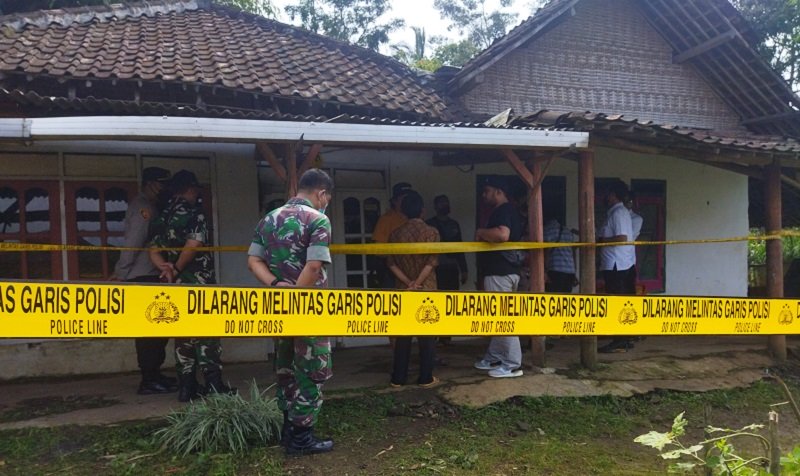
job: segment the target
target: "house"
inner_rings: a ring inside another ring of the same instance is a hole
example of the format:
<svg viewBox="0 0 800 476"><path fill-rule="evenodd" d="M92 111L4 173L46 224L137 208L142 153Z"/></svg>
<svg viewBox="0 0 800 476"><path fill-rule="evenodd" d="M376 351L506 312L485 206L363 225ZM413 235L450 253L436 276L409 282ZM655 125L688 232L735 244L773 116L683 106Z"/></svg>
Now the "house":
<svg viewBox="0 0 800 476"><path fill-rule="evenodd" d="M486 175L519 175L522 200L527 200L532 240L540 239L542 208L558 210L586 241L594 241L595 196L607 178L621 177L638 192L640 212L646 219L641 239L699 239L746 235L748 230L748 176L799 185L791 172L800 161L798 98L753 50L751 34L739 14L725 0L554 0L457 72L446 68L432 75L418 73L379 54L286 25L197 0L157 0L141 3L47 11L0 17L0 241L109 245L119 243L126 202L135 192L143 166L193 170L205 185L215 245L246 245L260 215L290 192L298 171L316 165L330 170L338 187L331 211L335 243L368 242L376 218L386 209L391 184L407 180L429 200L441 193L449 195L463 230L473 230L478 220L477 180ZM639 250L640 273L650 292L673 294L743 296L747 291L746 245L742 243L649 247ZM129 341L23 340L0 341L0 369L0 378L134 369L135 359ZM0 279L106 280L115 260L114 252L45 252L1 255ZM338 287L368 287L370 264L367 255L336 256L331 285ZM219 253L218 278L222 284L254 284L241 253ZM268 347L261 338L225 342L226 361L264 359ZM582 251L582 291L594 293L593 249ZM535 254L531 289L543 287L540 252ZM104 359L63 359L62 355L104 355ZM339 345L360 345L363 339L339 339Z"/></svg>

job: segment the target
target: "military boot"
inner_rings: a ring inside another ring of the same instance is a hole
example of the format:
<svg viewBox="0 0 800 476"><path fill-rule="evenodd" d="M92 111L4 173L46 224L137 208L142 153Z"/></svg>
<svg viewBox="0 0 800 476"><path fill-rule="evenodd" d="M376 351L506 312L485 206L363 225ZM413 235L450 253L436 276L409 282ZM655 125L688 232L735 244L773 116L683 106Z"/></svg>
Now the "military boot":
<svg viewBox="0 0 800 476"><path fill-rule="evenodd" d="M179 374L178 402L188 402L200 396L198 392L199 386L198 382L193 374Z"/></svg>
<svg viewBox="0 0 800 476"><path fill-rule="evenodd" d="M220 394L237 395L237 388L226 386L222 380L222 374L221 369L211 369L206 371L204 375L208 394L216 393Z"/></svg>
<svg viewBox="0 0 800 476"><path fill-rule="evenodd" d="M329 452L333 450L333 441L329 439L318 439L313 434L313 427L300 427L295 425L291 425L289 443L285 448L286 454L293 456L298 456L323 453Z"/></svg>

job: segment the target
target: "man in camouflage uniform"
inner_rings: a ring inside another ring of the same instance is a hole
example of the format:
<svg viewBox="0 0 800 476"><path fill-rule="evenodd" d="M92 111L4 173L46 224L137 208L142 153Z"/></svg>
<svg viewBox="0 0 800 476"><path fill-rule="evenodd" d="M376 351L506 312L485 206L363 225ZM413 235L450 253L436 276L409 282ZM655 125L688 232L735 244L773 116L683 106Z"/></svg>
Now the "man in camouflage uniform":
<svg viewBox="0 0 800 476"><path fill-rule="evenodd" d="M283 206L270 212L258 223L248 254L248 266L259 281L270 286L324 287L327 279L324 265L331 262L329 247L331 235L330 221L324 212L331 199L332 180L323 170L311 169L302 175L298 184L298 194ZM317 439L312 432L323 401L322 390L323 383L332 376L331 343L328 337L289 337L277 339L276 358L278 386L277 394L279 406L284 412L284 427L281 440L288 454L297 455L327 452L333 450L333 441L326 439Z"/></svg>
<svg viewBox="0 0 800 476"><path fill-rule="evenodd" d="M215 284L215 277L213 255L206 251L197 251L192 249L205 246L211 242L204 214L198 200L201 190L200 185L192 172L181 170L174 175L169 185L172 195L166 207L154 221L150 255L151 261L161 272L161 279L169 282L192 284ZM200 392L195 375L197 366L201 367L208 392L235 393L235 389L230 388L222 382L221 347L219 338L175 338L176 365L179 379L179 401L186 402L198 396ZM163 247L183 247L183 250L158 251Z"/></svg>

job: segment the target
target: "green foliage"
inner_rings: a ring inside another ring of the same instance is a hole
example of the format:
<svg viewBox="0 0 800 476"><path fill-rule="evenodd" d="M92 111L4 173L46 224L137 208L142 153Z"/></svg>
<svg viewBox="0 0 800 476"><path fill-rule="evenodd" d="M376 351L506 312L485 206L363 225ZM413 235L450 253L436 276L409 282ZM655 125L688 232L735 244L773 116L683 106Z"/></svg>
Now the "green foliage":
<svg viewBox="0 0 800 476"><path fill-rule="evenodd" d="M275 19L279 19L279 9L273 4L271 0L213 0L216 4L237 8L243 11L269 18Z"/></svg>
<svg viewBox="0 0 800 476"><path fill-rule="evenodd" d="M467 62L481 51L471 40L460 40L462 41L451 43L443 43L436 47L432 58L438 61L442 64L449 66L460 67L467 63Z"/></svg>
<svg viewBox="0 0 800 476"><path fill-rule="evenodd" d="M283 418L282 413L278 408L275 398L269 398L264 395L271 389L261 392L253 380L250 389L250 397L249 402L240 395L213 394L209 397L191 403L181 410L172 413L167 417L168 425L155 433L156 440L165 448L183 456L193 452L211 452L244 453L252 442L263 445L279 439Z"/></svg>
<svg viewBox="0 0 800 476"><path fill-rule="evenodd" d="M444 19L450 22L449 31L455 30L464 36L480 49L487 48L496 39L503 36L517 19L517 14L507 10L513 5L515 0L500 0L500 8L495 10L487 11L487 0L435 0L434 5Z"/></svg>
<svg viewBox="0 0 800 476"><path fill-rule="evenodd" d="M758 48L763 57L778 71L782 73L796 92L800 92L800 0L734 0L735 5L750 22L759 38L760 42Z"/></svg>
<svg viewBox="0 0 800 476"><path fill-rule="evenodd" d="M300 19L301 25L308 30L375 50L389 41L389 33L405 25L403 20L396 18L379 21L380 17L390 12L391 6L389 0L296 0L296 3L288 5L285 9L291 20Z"/></svg>
<svg viewBox="0 0 800 476"><path fill-rule="evenodd" d="M765 265L766 261L766 241L762 240L750 240L748 243L748 265L753 266ZM800 236L784 236L782 239L782 246L784 262L789 262L800 257ZM758 229L751 229L749 233L753 236L764 236L764 230ZM800 232L800 228L789 228L784 231L796 232Z"/></svg>
<svg viewBox="0 0 800 476"><path fill-rule="evenodd" d="M688 423L684 418L683 412L674 419L671 430L665 433L652 431L634 438L635 442L658 450L662 459L676 461L670 465L670 473L690 473L702 468L715 475L740 475L744 476L769 474L763 469L769 464L769 455L770 441L759 433L765 426L758 424L751 424L738 429L721 428L709 426L705 429L706 439L695 444L687 446L679 439L686 434L685 429ZM793 451L780 459L781 474L800 474L800 446L796 446ZM740 455L732 442L744 439L752 439L758 441L764 450L764 455L752 457Z"/></svg>

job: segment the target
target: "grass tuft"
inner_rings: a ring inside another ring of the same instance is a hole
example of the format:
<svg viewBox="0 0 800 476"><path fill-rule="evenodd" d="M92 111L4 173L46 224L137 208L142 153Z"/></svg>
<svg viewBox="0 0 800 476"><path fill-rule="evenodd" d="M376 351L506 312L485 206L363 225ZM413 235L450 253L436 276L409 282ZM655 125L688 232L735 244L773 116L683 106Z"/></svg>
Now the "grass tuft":
<svg viewBox="0 0 800 476"><path fill-rule="evenodd" d="M239 395L215 394L191 403L181 410L174 412L167 416L168 425L156 432L154 436L162 448L185 456L194 452L234 453L239 454L244 453L252 443L263 445L279 440L283 417L274 398L266 397L271 388L261 391L254 380L250 387L250 398L246 399Z"/></svg>

